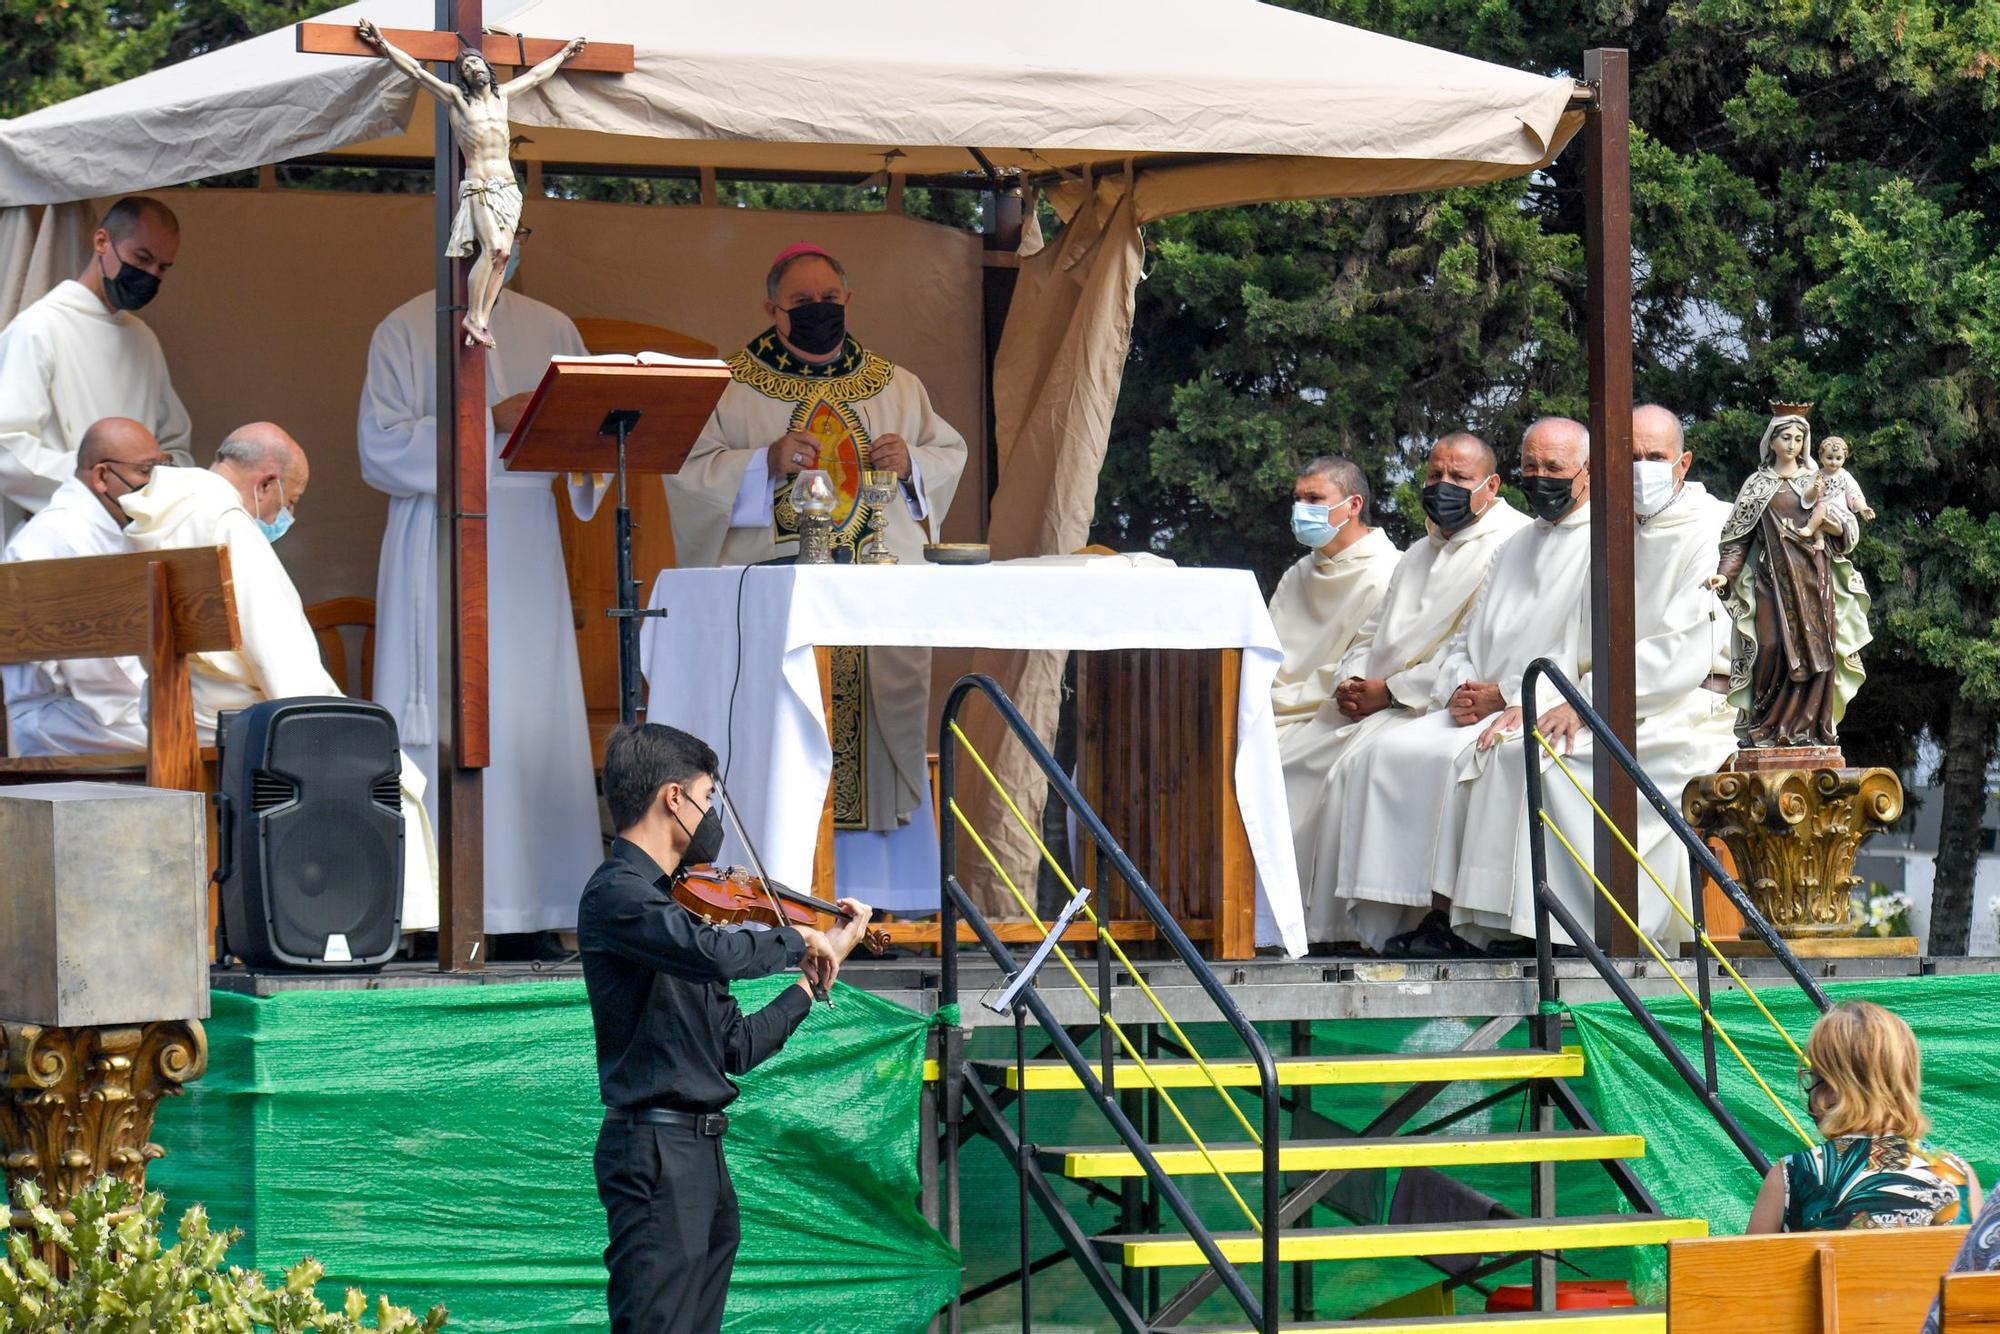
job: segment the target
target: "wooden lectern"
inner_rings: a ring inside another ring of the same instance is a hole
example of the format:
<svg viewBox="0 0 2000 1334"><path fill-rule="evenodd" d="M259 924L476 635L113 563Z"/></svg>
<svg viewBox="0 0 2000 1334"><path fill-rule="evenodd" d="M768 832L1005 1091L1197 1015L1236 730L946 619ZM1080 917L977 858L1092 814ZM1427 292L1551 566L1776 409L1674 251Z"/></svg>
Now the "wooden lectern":
<svg viewBox="0 0 2000 1334"><path fill-rule="evenodd" d="M627 471L662 475L677 472L731 379L727 365L718 361L694 361L642 353L641 357L553 358L500 456L507 471L536 473L615 472L617 477L616 543L618 605L605 613L619 622L620 721L636 721L639 691L639 620L654 613L641 609L632 564L631 520L626 487Z"/></svg>

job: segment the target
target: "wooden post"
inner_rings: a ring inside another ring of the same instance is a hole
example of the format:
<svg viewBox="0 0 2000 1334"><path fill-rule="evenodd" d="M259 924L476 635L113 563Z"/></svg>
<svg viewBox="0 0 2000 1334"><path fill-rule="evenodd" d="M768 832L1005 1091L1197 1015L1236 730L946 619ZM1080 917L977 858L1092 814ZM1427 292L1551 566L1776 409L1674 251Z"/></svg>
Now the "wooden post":
<svg viewBox="0 0 2000 1334"><path fill-rule="evenodd" d="M1217 877L1213 890L1214 956L1219 959L1249 959L1255 956L1256 877L1255 866L1241 814L1233 770L1238 746L1237 705L1242 673L1242 649L1217 649L1216 736L1214 757L1217 798L1214 810L1215 826L1212 833Z"/></svg>
<svg viewBox="0 0 2000 1334"><path fill-rule="evenodd" d="M836 897L834 837L834 777L830 770L824 801L819 818L815 846L811 894L831 902ZM832 648L815 645L814 655L821 692L825 723L830 743L834 732L834 701L832 667Z"/></svg>
<svg viewBox="0 0 2000 1334"><path fill-rule="evenodd" d="M1585 128L1585 223L1588 284L1587 325L1590 395L1590 487L1592 559L1592 695L1597 708L1623 743L1633 747L1636 728L1636 691L1634 657L1634 520L1631 459L1632 360L1628 53L1620 48L1586 51L1583 76L1597 91ZM1619 903L1637 917L1637 868L1600 823L1595 828L1594 863ZM1637 794L1631 782L1611 763L1593 765L1595 798L1630 838L1636 834ZM1631 932L1600 897L1596 902L1595 931L1598 942L1615 957L1633 957L1639 948Z"/></svg>
<svg viewBox="0 0 2000 1334"><path fill-rule="evenodd" d="M438 457L439 684L435 712L438 733L440 916L439 969L472 972L484 968L483 819L483 768L489 761L487 694L486 478L486 349L465 345L459 321L467 305L468 263L444 255L457 205L462 166L447 113L441 105L435 110L435 237ZM475 48L482 46L483 0L436 0L436 24ZM455 78L455 70L444 68L440 77Z"/></svg>

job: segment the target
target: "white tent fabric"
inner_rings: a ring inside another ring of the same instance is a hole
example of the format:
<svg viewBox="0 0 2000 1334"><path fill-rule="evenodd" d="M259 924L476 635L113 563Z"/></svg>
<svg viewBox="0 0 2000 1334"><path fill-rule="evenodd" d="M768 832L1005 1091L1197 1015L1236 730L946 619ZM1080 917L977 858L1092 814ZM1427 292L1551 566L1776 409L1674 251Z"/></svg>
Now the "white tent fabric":
<svg viewBox="0 0 2000 1334"><path fill-rule="evenodd" d="M1185 209L1270 198L1393 193L1516 176L1552 159L1581 120L1566 113L1572 81L1528 74L1246 0L1016 0L1002 12L927 0L871 0L834 20L810 0L765 0L755 5L609 0L496 0L485 7L488 28L547 37L577 35L635 46L633 74L559 78L519 100L513 115L529 137L519 156L540 161L870 173L981 171L980 155L999 169L1071 176L1096 164L1135 161L1140 222ZM429 153L429 101L381 60L300 53L289 27L0 124L0 206L57 202L163 186L316 153ZM431 28L429 0L364 0L321 16L338 24L366 15L386 28Z"/></svg>

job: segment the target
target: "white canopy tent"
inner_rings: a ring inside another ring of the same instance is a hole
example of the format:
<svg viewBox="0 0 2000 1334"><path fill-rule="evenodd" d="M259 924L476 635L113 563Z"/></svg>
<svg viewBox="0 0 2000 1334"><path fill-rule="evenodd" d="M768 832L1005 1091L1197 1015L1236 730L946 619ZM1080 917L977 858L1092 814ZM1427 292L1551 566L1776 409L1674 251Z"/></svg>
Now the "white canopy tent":
<svg viewBox="0 0 2000 1334"><path fill-rule="evenodd" d="M1182 211L1265 200L1406 193L1523 175L1549 163L1587 122L1591 130L1593 482L1604 509L1610 587L1629 587L1629 314L1623 52L1603 53L1601 87L1523 73L1246 0L1019 0L1002 13L929 0L870 0L838 17L802 0L767 0L755 6L572 0L365 0L321 15L323 23L423 28L630 43L631 73L558 77L515 103L520 160L550 168L674 168L828 179L974 177L989 190L989 248L1016 248L1023 185L1044 189L1068 225L1047 250L1022 247L1018 282L989 285L1009 308L990 384L998 478L988 528L998 556L1070 551L1085 540L1128 341L1144 222ZM417 158L434 153L436 121L419 92L381 60L306 53L288 28L0 124L0 314L13 309L47 273L48 231L24 220L25 209L137 191L304 157ZM473 800L446 800L446 967L474 958L479 921L475 770L459 769ZM483 643L483 599L443 560L439 567L461 642ZM1003 674L1038 723L1052 721L1049 662L1023 661ZM440 449L440 542L461 555L484 534L452 520L455 468ZM1630 682L1630 635L1600 613L1600 669ZM483 680L445 647L464 718L483 717ZM441 320L440 366L467 359Z"/></svg>

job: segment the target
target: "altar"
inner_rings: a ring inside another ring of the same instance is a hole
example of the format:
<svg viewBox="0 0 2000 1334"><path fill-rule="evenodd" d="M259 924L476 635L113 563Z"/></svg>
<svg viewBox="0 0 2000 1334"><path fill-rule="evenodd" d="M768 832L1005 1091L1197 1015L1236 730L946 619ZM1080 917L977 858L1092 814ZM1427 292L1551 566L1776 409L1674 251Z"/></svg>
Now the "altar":
<svg viewBox="0 0 2000 1334"><path fill-rule="evenodd" d="M1283 653L1256 581L1247 570L1182 569L1115 556L1033 558L981 566L771 566L665 570L653 585L649 605L668 614L646 622L641 646L650 720L686 729L715 746L737 806L772 878L797 886L815 883L815 859L829 850L830 821L823 819L833 761L818 649L871 645L1076 651L1207 650L1238 654L1229 776L1254 871L1256 943L1304 953L1303 916L1268 690ZM904 912L936 910L938 886L934 844L926 882L911 883L908 864L898 866L887 903ZM834 865L834 885L863 897L879 887L849 882ZM724 859L746 859L731 835Z"/></svg>

